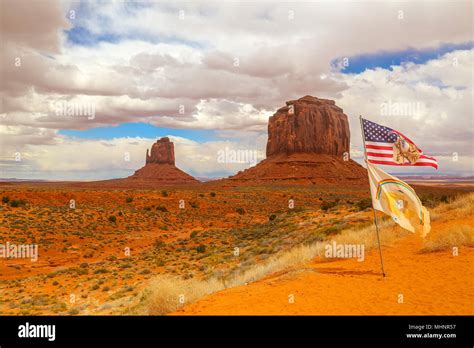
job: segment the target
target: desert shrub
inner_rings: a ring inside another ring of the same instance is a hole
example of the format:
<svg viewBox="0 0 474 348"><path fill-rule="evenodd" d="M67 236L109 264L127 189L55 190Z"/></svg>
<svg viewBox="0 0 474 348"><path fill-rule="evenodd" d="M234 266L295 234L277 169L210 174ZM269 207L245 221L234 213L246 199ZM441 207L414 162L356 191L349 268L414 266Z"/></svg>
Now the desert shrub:
<svg viewBox="0 0 474 348"><path fill-rule="evenodd" d="M161 193L163 197L168 197L168 192L166 190L162 190Z"/></svg>
<svg viewBox="0 0 474 348"><path fill-rule="evenodd" d="M89 266L88 263L81 263L80 266L82 268L87 268Z"/></svg>
<svg viewBox="0 0 474 348"><path fill-rule="evenodd" d="M131 203L133 201L133 197L127 197L126 199L126 203Z"/></svg>
<svg viewBox="0 0 474 348"><path fill-rule="evenodd" d="M271 221L275 220L277 216L275 214L271 214L269 217L269 221Z"/></svg>
<svg viewBox="0 0 474 348"><path fill-rule="evenodd" d="M87 269L83 268L78 268L74 269L74 270L77 275L85 275L89 273Z"/></svg>
<svg viewBox="0 0 474 348"><path fill-rule="evenodd" d="M332 202L326 201L324 201L321 206L321 209L324 211L326 211L336 206L337 204L337 202L333 201Z"/></svg>
<svg viewBox="0 0 474 348"><path fill-rule="evenodd" d="M449 227L440 233L433 235L428 235L428 236L421 251L423 253L435 252L439 251L453 249L451 248L455 247L459 248L461 246L474 247L474 227L467 225L455 225Z"/></svg>
<svg viewBox="0 0 474 348"><path fill-rule="evenodd" d="M183 280L182 278L166 276L157 276L150 284L145 294L142 299L141 306L141 310L148 315L162 315L174 311L178 308L183 306L176 294L183 294L186 300L186 304L191 303L204 296L222 289L222 283L215 280L203 281L193 279Z"/></svg>
<svg viewBox="0 0 474 348"><path fill-rule="evenodd" d="M154 248L157 250L161 249L164 245L165 247L165 242L160 239L156 239L154 242Z"/></svg>
<svg viewBox="0 0 474 348"><path fill-rule="evenodd" d="M204 245L199 245L196 249L197 252L200 253L204 253L206 249L206 246Z"/></svg>
<svg viewBox="0 0 474 348"><path fill-rule="evenodd" d="M115 223L117 219L116 218L114 215L112 215L108 217L108 220L113 223Z"/></svg>
<svg viewBox="0 0 474 348"><path fill-rule="evenodd" d="M10 202L10 206L12 207L16 207L25 206L27 202L28 201L21 199L17 199L19 200L11 200Z"/></svg>
<svg viewBox="0 0 474 348"><path fill-rule="evenodd" d="M449 197L447 195L443 195L440 197L440 201L443 203L449 203Z"/></svg>
<svg viewBox="0 0 474 348"><path fill-rule="evenodd" d="M190 202L190 206L193 208L198 208L199 207L197 203L195 202Z"/></svg>
<svg viewBox="0 0 474 348"><path fill-rule="evenodd" d="M193 231L190 236L191 238L195 238L197 236L198 232L197 231Z"/></svg>
<svg viewBox="0 0 474 348"><path fill-rule="evenodd" d="M160 205L156 207L156 210L163 212L168 212L167 208L163 206Z"/></svg>
<svg viewBox="0 0 474 348"><path fill-rule="evenodd" d="M2 199L2 203L6 203L5 204L9 203L10 199L8 196L3 196Z"/></svg>
<svg viewBox="0 0 474 348"><path fill-rule="evenodd" d="M236 212L241 215L244 215L245 214L245 210L244 209L239 207L240 208L236 208Z"/></svg>
<svg viewBox="0 0 474 348"><path fill-rule="evenodd" d="M71 315L75 315L79 314L79 310L77 308L73 308L69 310L69 314Z"/></svg>
<svg viewBox="0 0 474 348"><path fill-rule="evenodd" d="M359 200L356 204L358 211L362 211L368 208L371 208L372 206L372 200L369 198L366 198Z"/></svg>
<svg viewBox="0 0 474 348"><path fill-rule="evenodd" d="M211 197L215 197L216 195L216 193L215 192L211 192L210 195Z"/></svg>
<svg viewBox="0 0 474 348"><path fill-rule="evenodd" d="M423 205L429 208L433 208L437 206L441 203L449 203L451 200L449 196L445 195L437 195L429 194L427 195L423 195L420 197Z"/></svg>
<svg viewBox="0 0 474 348"><path fill-rule="evenodd" d="M320 229L319 232L323 233L325 235L331 235L336 234L342 230L343 225L332 225L334 226L325 227Z"/></svg>
<svg viewBox="0 0 474 348"><path fill-rule="evenodd" d="M199 197L204 197L204 195L205 194L201 193L200 192Z"/></svg>

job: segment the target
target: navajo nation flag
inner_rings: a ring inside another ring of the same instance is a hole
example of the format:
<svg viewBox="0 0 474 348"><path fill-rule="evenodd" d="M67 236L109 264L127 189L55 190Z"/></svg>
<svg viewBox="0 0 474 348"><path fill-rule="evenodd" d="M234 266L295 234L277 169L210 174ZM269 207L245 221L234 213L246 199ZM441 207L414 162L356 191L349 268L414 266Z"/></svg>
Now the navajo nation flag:
<svg viewBox="0 0 474 348"><path fill-rule="evenodd" d="M431 166L437 169L438 165L437 160L433 157L426 156L412 141L401 133L397 131L362 118L362 122L367 158L368 162L376 164L400 166Z"/></svg>

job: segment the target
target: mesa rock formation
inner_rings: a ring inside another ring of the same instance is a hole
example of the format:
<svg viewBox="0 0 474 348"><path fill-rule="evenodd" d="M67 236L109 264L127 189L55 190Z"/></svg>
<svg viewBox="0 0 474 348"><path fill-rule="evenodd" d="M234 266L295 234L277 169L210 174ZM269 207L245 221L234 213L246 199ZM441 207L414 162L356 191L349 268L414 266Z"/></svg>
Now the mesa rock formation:
<svg viewBox="0 0 474 348"><path fill-rule="evenodd" d="M275 114L269 118L268 131L268 139L266 151L267 158L256 165L229 178L229 180L250 182L271 181L292 183L297 182L317 184L334 183L348 184L366 182L367 174L364 168L349 158L350 134L348 119L341 108L335 105L335 101L306 96L296 100L287 101L285 106L277 110Z"/></svg>
<svg viewBox="0 0 474 348"><path fill-rule="evenodd" d="M295 153L314 153L341 156L349 151L350 134L348 120L342 109L335 105L335 101L323 99L308 96L299 99L286 102L286 106L279 109L274 115L269 118L268 129L268 139L266 151L267 158L283 154L289 155Z"/></svg>
<svg viewBox="0 0 474 348"><path fill-rule="evenodd" d="M150 152L147 148L145 166L136 171L129 179L137 181L151 181L163 184L186 184L199 182L195 178L184 172L175 166L174 144L170 140L168 137L163 137L155 142L152 146Z"/></svg>

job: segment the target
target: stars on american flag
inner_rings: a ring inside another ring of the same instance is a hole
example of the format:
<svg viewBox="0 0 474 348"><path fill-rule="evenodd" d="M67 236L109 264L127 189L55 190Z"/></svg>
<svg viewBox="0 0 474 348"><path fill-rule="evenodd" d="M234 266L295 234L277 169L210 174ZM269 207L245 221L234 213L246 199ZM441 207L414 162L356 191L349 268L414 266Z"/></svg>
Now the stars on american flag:
<svg viewBox="0 0 474 348"><path fill-rule="evenodd" d="M365 141L378 142L393 143L397 140L398 136L392 129L375 123L364 119L363 124L365 136Z"/></svg>

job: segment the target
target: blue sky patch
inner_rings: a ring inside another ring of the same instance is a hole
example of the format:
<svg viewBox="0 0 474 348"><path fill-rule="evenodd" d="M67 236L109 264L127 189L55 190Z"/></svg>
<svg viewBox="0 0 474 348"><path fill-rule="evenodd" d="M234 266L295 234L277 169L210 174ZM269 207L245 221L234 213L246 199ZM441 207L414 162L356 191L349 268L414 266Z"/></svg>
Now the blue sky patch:
<svg viewBox="0 0 474 348"><path fill-rule="evenodd" d="M455 44L443 44L435 48L421 50L412 48L400 51L382 51L371 54L366 54L348 57L348 65L341 70L342 73L353 74L357 74L369 69L381 68L388 69L392 66L396 66L410 62L418 64L423 64L430 60L438 58L447 53L457 50L465 50L474 48L474 42L467 42L469 43ZM337 58L331 62L332 67L336 68L338 64L343 58Z"/></svg>
<svg viewBox="0 0 474 348"><path fill-rule="evenodd" d="M158 127L150 124L142 123L123 123L118 126L98 127L85 130L70 130L64 129L59 131L58 133L66 136L87 139L101 139L105 140L117 138L130 137L140 137L153 139L169 135L181 137L196 141L201 143L203 142L217 140L222 140L222 138L217 137L214 130L179 129Z"/></svg>
<svg viewBox="0 0 474 348"><path fill-rule="evenodd" d="M77 26L65 31L68 42L74 45L87 46L94 46L99 44L102 42L114 43L114 44L122 42L120 41L132 40L136 40L153 43L154 44L164 43L171 44L183 45L195 48L204 48L205 46L198 42L183 39L175 36L159 37L137 33L129 33L126 35L120 35L113 33L94 33L82 26Z"/></svg>

